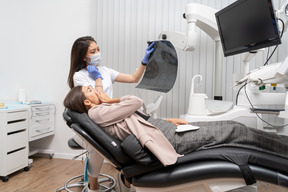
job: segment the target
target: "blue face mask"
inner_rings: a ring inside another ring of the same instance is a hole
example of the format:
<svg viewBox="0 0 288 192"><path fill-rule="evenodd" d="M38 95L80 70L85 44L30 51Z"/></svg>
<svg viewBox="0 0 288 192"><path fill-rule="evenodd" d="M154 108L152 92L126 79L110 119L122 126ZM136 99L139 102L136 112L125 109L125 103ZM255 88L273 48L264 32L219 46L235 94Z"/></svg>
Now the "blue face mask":
<svg viewBox="0 0 288 192"><path fill-rule="evenodd" d="M95 66L99 66L101 63L102 57L100 52L95 54L91 56L88 57L92 60L88 63L91 65Z"/></svg>

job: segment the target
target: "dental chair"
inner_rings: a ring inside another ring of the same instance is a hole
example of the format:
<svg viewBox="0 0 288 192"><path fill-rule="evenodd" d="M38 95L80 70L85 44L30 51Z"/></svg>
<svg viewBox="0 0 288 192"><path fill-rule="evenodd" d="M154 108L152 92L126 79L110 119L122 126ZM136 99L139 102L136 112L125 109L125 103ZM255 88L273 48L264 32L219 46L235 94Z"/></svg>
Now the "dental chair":
<svg viewBox="0 0 288 192"><path fill-rule="evenodd" d="M178 158L177 162L173 165L165 167L154 156L150 151L143 147L134 135L130 135L122 142L109 135L90 119L86 113L82 114L68 110L62 114L68 126L72 128L78 135L84 139L109 161L117 170L121 172L130 183L135 186L136 192L148 192L152 191L163 192L177 191L208 192L217 192L228 191L242 187L248 187L247 191L257 191L257 184L262 181L284 187L288 187L288 159L252 150L233 147L224 147L212 149L202 150L190 153Z"/></svg>

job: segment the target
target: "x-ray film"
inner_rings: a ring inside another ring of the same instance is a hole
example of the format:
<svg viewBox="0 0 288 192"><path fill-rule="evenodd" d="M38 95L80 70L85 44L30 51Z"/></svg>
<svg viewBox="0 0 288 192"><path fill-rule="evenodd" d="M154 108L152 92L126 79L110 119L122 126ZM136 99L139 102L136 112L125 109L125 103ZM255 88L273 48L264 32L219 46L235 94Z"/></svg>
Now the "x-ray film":
<svg viewBox="0 0 288 192"><path fill-rule="evenodd" d="M145 89L167 93L171 90L175 82L177 75L178 64L178 60L176 51L174 47L171 43L170 41L162 40L160 41L155 41L154 49L155 49L150 58L147 64L147 67L143 77L141 81L136 87L136 88Z"/></svg>

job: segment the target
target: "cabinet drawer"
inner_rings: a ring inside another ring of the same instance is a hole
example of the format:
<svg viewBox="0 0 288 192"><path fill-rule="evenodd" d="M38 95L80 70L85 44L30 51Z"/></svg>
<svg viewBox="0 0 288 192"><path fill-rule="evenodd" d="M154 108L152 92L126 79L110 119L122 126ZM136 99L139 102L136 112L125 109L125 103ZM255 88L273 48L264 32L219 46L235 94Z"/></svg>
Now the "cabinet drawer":
<svg viewBox="0 0 288 192"><path fill-rule="evenodd" d="M8 122L7 129L7 133L15 132L16 131L23 130L28 128L28 123L27 119L25 120L21 120L12 122Z"/></svg>
<svg viewBox="0 0 288 192"><path fill-rule="evenodd" d="M6 168L7 173L9 174L20 169L25 167L28 166L28 148L26 147L22 149L13 153L11 153L7 155Z"/></svg>
<svg viewBox="0 0 288 192"><path fill-rule="evenodd" d="M7 115L7 121L8 123L11 122L19 120L26 119L28 118L28 114L26 110L21 110L23 111L18 111L8 112Z"/></svg>
<svg viewBox="0 0 288 192"><path fill-rule="evenodd" d="M32 117L35 117L48 116L52 114L53 116L54 112L53 110L47 110L45 111L36 111L32 112Z"/></svg>
<svg viewBox="0 0 288 192"><path fill-rule="evenodd" d="M18 132L11 134L7 135L7 151L8 153L17 149L27 146L28 142L28 137L27 130L23 130L25 131Z"/></svg>
<svg viewBox="0 0 288 192"><path fill-rule="evenodd" d="M44 123L40 125L37 126L33 126L33 129L30 130L30 138L32 138L36 136L50 132L53 132L54 130L54 122L50 122L48 123Z"/></svg>
<svg viewBox="0 0 288 192"><path fill-rule="evenodd" d="M43 116L40 116L32 117L30 124L32 129L34 129L34 127L38 127L42 125L44 125L48 123L54 122L54 116L52 115L47 115Z"/></svg>
<svg viewBox="0 0 288 192"><path fill-rule="evenodd" d="M32 112L34 113L35 112L36 113L37 112L50 111L48 110L54 111L55 110L55 106L53 105L38 105L40 106L35 106L31 107Z"/></svg>
<svg viewBox="0 0 288 192"><path fill-rule="evenodd" d="M43 105L39 106L35 106L31 107L31 117L43 116L50 115L54 114L55 113L55 109L54 105L46 105L42 106Z"/></svg>

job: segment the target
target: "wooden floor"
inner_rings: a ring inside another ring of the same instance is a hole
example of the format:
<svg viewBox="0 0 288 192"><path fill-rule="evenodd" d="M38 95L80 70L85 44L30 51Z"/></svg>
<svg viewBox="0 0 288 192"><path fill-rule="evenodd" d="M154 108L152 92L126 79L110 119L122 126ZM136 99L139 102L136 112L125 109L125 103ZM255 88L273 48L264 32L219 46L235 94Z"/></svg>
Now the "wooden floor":
<svg viewBox="0 0 288 192"><path fill-rule="evenodd" d="M32 164L30 170L26 172L22 170L12 174L9 177L9 182L4 182L0 181L0 192L55 192L57 188L62 187L66 180L72 177L83 173L83 162L78 160L56 159L57 158L52 159L40 157L33 157L34 162ZM261 183L258 188L258 192L288 192L288 189L264 183ZM117 172L110 164L104 163L101 173L104 173L112 176L116 179ZM75 192L80 192L80 189L76 189Z"/></svg>
<svg viewBox="0 0 288 192"><path fill-rule="evenodd" d="M33 162L29 171L27 172L21 170L17 172L10 175L8 182L4 182L0 181L0 192L55 192L57 188L62 187L65 182L70 178L78 175L83 174L84 166L83 162L78 160L57 159L55 158L52 159L40 157L33 157ZM104 163L103 167L101 172L108 174L116 178L117 172L110 164ZM76 192L81 191L81 189L75 189Z"/></svg>

